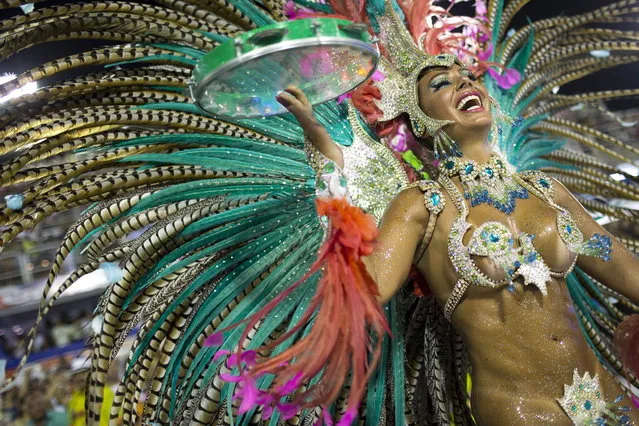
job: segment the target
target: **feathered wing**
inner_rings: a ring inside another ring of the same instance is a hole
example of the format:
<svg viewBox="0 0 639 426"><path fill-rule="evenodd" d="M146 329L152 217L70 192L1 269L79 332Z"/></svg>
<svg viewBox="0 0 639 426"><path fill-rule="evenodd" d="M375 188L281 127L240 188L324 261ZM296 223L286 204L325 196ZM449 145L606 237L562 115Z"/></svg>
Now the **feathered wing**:
<svg viewBox="0 0 639 426"><path fill-rule="evenodd" d="M196 2L161 0L154 6L121 2L73 4L39 8L2 22L2 58L34 45L56 40L95 39L114 44L46 63L0 86L3 95L25 85L69 71L80 75L40 89L34 94L9 100L0 112L0 155L6 156L0 169L0 184L11 194L0 208L0 247L10 244L19 233L33 228L48 216L77 207L86 208L61 242L44 289L38 323L62 293L82 277L99 269L112 281L95 312L101 328L93 341L87 402L89 421L98 421L106 373L124 341L137 328L124 376L118 386L110 416L123 415L125 424L137 421L136 403L149 390L142 417L146 421L176 424L225 424L233 422L228 416L238 411L239 400L233 400L234 386L220 378L230 371L224 360L214 357L215 351L259 347L294 329L310 304L319 276L315 273L293 291L242 340L242 326L227 332L222 346L207 346L207 335L252 316L304 275L315 259L326 232L315 211L316 173L306 160L302 131L290 116L231 122L218 120L199 111L184 92L193 66L204 53L243 31L284 19L283 2L220 1ZM365 193L378 174L361 183L357 197L379 216L387 203L408 181L389 151L380 151L353 111L332 101L316 108L316 115L338 143L351 146L351 169L372 164L377 172L384 171L383 192ZM369 389L366 405L368 424L378 424L386 381L381 369ZM51 290L65 260L73 250L83 250L87 258L55 291ZM233 419L239 424L283 422L278 411L267 421L254 409ZM279 354L310 329L304 326L271 351ZM303 412L290 420L312 425L321 412ZM330 12L328 5L299 2L307 8ZM385 338L383 361L390 346L398 344ZM396 181L387 181L389 169L398 173ZM368 163L363 165L356 155L365 152ZM395 368L403 368L402 357L392 361ZM258 385L268 387L271 379L264 377ZM395 396L403 398L400 381ZM339 412L348 389L335 408Z"/></svg>
<svg viewBox="0 0 639 426"><path fill-rule="evenodd" d="M209 351L201 349L204 338L218 326L233 323L265 303L271 295L302 277L317 252L323 233L314 210L314 174L305 160L300 129L293 121L282 118L239 123L221 122L198 112L183 93L192 67L199 57L229 36L281 17L281 6L271 2L263 8L251 3L211 2L206 6L166 0L161 7L119 2L47 7L3 22L4 58L26 46L46 41L91 38L123 43L53 61L21 75L3 86L3 93L60 72L93 65L108 66L106 70L57 83L30 96L10 100L2 111L2 185L15 195L1 209L3 248L21 231L31 229L48 216L77 206L91 205L67 233L52 266L41 307L43 316L61 292L82 276L101 268L115 275L97 310L103 328L94 341L88 401L89 415L95 421L109 364L130 331L139 326L127 369L117 392L112 414L123 409L126 424L135 420L134 404L148 385L153 390L144 411L147 419L209 422L222 415L230 393L215 378L221 367ZM261 342L284 331L307 301L310 292L296 291L252 337ZM86 244L87 261L78 267L54 295L49 291L66 255ZM330 104L319 109L329 122L338 123L345 112ZM77 153L78 161L64 159L69 152ZM306 285L312 290L313 278Z"/></svg>
<svg viewBox="0 0 639 426"><path fill-rule="evenodd" d="M626 179L636 183L638 179L619 170L615 165L622 162L633 163L632 157L639 154L639 149L597 129L558 117L554 113L573 107L639 95L639 88L563 95L553 92L554 88L587 76L600 70L638 61L639 43L634 32L608 29L605 24L637 19L637 1L631 0L616 2L576 16L562 16L541 20L524 26L509 37L505 37L511 19L528 1L512 1L505 4L499 0L492 0L487 8L494 46L492 60L520 71L522 80L507 92L501 89L487 76L486 85L505 113L516 119L515 126L504 126L496 136L495 142L513 165L520 170L540 170L557 179L576 195L577 199L591 212L636 224L639 220L639 215L636 211L602 202L601 199L639 200L639 191L636 185L616 181L610 177L610 173L623 173ZM588 342L603 364L620 375L628 377L611 344L617 327L625 315L639 313L639 308L624 297L598 283L578 268L567 280L580 324ZM567 141L589 148L602 154L596 157L567 148ZM621 242L637 254L639 241L620 237ZM639 382L631 374L628 378L635 387Z"/></svg>
<svg viewBox="0 0 639 426"><path fill-rule="evenodd" d="M121 2L71 4L40 8L2 22L2 58L41 42L80 39L103 40L110 45L43 64L0 86L1 94L63 72L85 73L5 103L1 111L0 184L12 194L0 210L0 244L4 247L19 234L58 212L85 205L86 210L66 235L53 262L39 314L44 315L62 291L82 276L101 268L113 280L97 310L103 328L94 341L88 404L90 419L96 420L108 365L130 331L139 326L125 375L118 387L112 416L122 410L126 423L136 421L135 404L143 391L150 390L143 418L164 423L230 423L229 412L238 410L238 401L232 401L233 387L219 377L229 369L204 342L211 333L252 315L305 274L315 257L325 232L314 209L316 175L305 160L301 129L288 117L226 122L202 115L183 94L193 66L207 50L244 31L284 19L285 2L276 0L189 1L158 0L154 6ZM488 20L493 31L494 61L522 71L523 80L509 93L487 84L507 114L523 118L520 126L502 132L503 150L519 168L544 168L576 192L637 199L636 188L608 180L601 186L598 179L615 168L591 157L559 148L567 137L622 160L638 150L590 128L553 118L550 114L573 104L635 95L636 89L570 96L553 95L552 88L605 67L637 60L632 54L595 58L576 56L595 49L625 52L636 50L634 37L584 25L633 17L635 0L626 0L579 17L562 17L536 22L503 40L510 19L527 1L493 2L488 5ZM429 301L399 294L388 307L393 339L385 338L381 366L369 385L365 409L367 425L405 421L449 423L451 406L456 424L472 422L463 397L468 363L458 337L434 313ZM621 366L606 345L622 313L607 301L610 292L578 271L569 281L583 326L597 352L615 369ZM240 328L227 335L222 349L259 346L289 331L303 315L320 277L312 276L283 302L242 341ZM343 104L329 103L317 109L318 117L338 142L374 152ZM69 252L84 248L87 258L53 295L50 288ZM335 11L371 21L383 10L382 2L369 2L364 9L348 3ZM636 221L631 212L593 201L581 199L588 208L616 217ZM295 4L329 14L334 9L323 3L299 0ZM260 423L260 413L250 411L234 419L238 424ZM309 425L320 416L318 411L302 413L296 420ZM302 329L272 351L278 354L307 331ZM379 164L397 167L393 160L378 152ZM415 392L427 387L430 398L415 398ZM443 365L427 353L446 354ZM637 308L621 297L621 305L635 312ZM12 8L22 3L9 1L1 5ZM278 412L268 422L281 422ZM636 241L624 241L632 248L639 246ZM344 405L344 398L338 400L337 411ZM384 197L395 195L389 186Z"/></svg>

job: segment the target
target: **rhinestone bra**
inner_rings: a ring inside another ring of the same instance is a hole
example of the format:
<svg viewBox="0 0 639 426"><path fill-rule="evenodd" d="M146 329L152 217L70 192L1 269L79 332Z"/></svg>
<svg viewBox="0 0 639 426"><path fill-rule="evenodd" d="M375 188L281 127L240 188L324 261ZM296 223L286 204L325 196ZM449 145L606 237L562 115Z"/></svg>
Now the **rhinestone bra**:
<svg viewBox="0 0 639 426"><path fill-rule="evenodd" d="M545 296L547 292L547 283L553 278L565 278L575 266L577 256L574 257L569 268L560 272L551 270L533 244L534 236L522 232L515 237L507 226L500 222L490 221L483 224L474 230L468 245L463 245L463 237L472 226L467 220L469 209L462 194L447 175L442 174L437 181L448 193L459 213L453 223L448 242L449 257L459 277L444 307L444 314L449 321L453 312L470 285L474 285L493 288L506 287L510 290L514 290L513 281L520 276L526 285L535 285ZM554 188L551 179L539 172L525 172L512 175L516 182L558 211L557 224L560 236L570 252L600 257L607 261L610 257L610 241L607 237L596 234L585 243L583 235L568 212L553 201ZM498 281L490 278L477 267L471 256L488 257L503 269L506 277Z"/></svg>

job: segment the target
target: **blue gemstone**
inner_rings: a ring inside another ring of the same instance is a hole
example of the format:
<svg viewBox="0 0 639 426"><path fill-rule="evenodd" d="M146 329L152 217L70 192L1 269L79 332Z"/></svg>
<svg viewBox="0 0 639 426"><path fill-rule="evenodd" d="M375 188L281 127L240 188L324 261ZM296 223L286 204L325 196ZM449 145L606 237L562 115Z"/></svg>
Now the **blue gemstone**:
<svg viewBox="0 0 639 426"><path fill-rule="evenodd" d="M526 260L529 264L530 263L534 262L537 258L537 253L533 252L534 253L530 253L526 258Z"/></svg>
<svg viewBox="0 0 639 426"><path fill-rule="evenodd" d="M474 166L471 164L467 164L465 167L465 173L467 174L471 174L474 170Z"/></svg>
<svg viewBox="0 0 639 426"><path fill-rule="evenodd" d="M584 407L586 410L590 410L592 407L592 403L588 400L586 400L585 404L584 402Z"/></svg>
<svg viewBox="0 0 639 426"><path fill-rule="evenodd" d="M514 262L514 264L515 268L519 268L521 266L521 262L517 260L517 261Z"/></svg>
<svg viewBox="0 0 639 426"><path fill-rule="evenodd" d="M493 168L486 168L485 171L486 175L492 178L494 174L493 170L491 169Z"/></svg>
<svg viewBox="0 0 639 426"><path fill-rule="evenodd" d="M549 182L548 181L544 179L540 179L539 182L540 185L545 188L549 188L550 186Z"/></svg>
<svg viewBox="0 0 639 426"><path fill-rule="evenodd" d="M566 225L566 231L570 234L572 233L572 229L571 225Z"/></svg>
<svg viewBox="0 0 639 426"><path fill-rule="evenodd" d="M500 239L499 235L495 234L496 233L491 233L490 236L490 241L494 243L498 242Z"/></svg>
<svg viewBox="0 0 639 426"><path fill-rule="evenodd" d="M445 163L445 167L449 170L452 170L454 168L455 164L453 161L449 161Z"/></svg>
<svg viewBox="0 0 639 426"><path fill-rule="evenodd" d="M507 290L512 293L515 291L515 288L513 284L512 283L508 285Z"/></svg>
<svg viewBox="0 0 639 426"><path fill-rule="evenodd" d="M625 425L630 424L630 417L627 415L622 415L619 420L620 420L621 424Z"/></svg>
<svg viewBox="0 0 639 426"><path fill-rule="evenodd" d="M430 199L433 206L436 206L440 204L441 200L441 198L439 194L437 193L433 193L432 195L431 193Z"/></svg>

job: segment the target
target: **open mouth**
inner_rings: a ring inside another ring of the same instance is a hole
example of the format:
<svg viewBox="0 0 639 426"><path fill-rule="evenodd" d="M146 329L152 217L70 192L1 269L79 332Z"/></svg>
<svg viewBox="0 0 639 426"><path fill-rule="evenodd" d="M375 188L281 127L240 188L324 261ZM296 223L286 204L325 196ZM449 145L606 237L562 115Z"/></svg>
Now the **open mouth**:
<svg viewBox="0 0 639 426"><path fill-rule="evenodd" d="M461 97L457 104L456 109L462 112L473 112L483 110L483 105L481 99L476 92L469 92Z"/></svg>

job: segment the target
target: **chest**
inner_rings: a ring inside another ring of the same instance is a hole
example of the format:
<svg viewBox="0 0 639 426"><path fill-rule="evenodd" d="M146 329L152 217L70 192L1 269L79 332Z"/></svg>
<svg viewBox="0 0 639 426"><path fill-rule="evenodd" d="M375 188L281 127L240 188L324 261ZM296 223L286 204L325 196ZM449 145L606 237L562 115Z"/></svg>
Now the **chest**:
<svg viewBox="0 0 639 426"><path fill-rule="evenodd" d="M510 290L517 281L536 286L543 295L547 294L547 284L554 278L563 278L572 268L576 260L575 250L577 237L582 238L570 215L562 208L553 202L535 195L536 191L524 192L510 200L508 209L499 206L495 203L466 202L459 187L459 182L454 182L444 177L440 182L453 202L455 209L448 209L448 219L453 216L447 240L448 257L456 274L454 294L461 297L469 285L492 288L507 286ZM513 187L525 189L514 182Z"/></svg>
<svg viewBox="0 0 639 426"><path fill-rule="evenodd" d="M509 216L488 205L480 205L469 209L468 214L465 220L469 225L462 237L463 246L470 250L474 263L491 278L496 279L502 278L504 274L495 258L494 254L500 252L494 247L500 247L504 250L526 251L522 255L530 254L534 250L551 270L559 272L569 269L575 257L567 245L567 229L572 232L574 227L570 225L571 219L536 197L532 196L530 198L517 200L516 208ZM483 251L477 246L486 248ZM512 239L510 242L503 239ZM492 244L497 242L502 244Z"/></svg>

